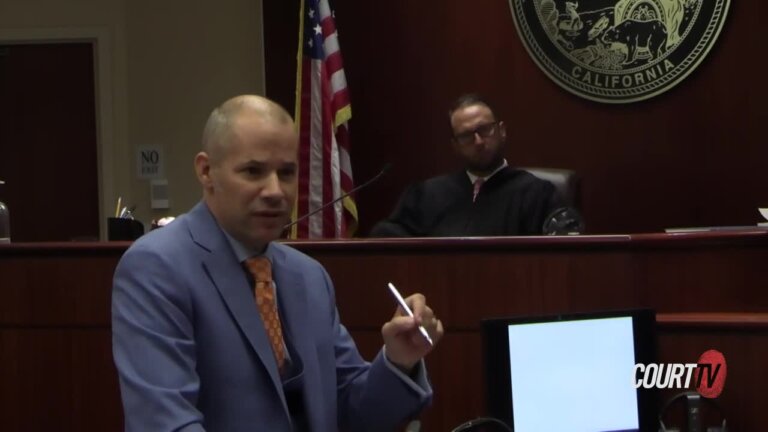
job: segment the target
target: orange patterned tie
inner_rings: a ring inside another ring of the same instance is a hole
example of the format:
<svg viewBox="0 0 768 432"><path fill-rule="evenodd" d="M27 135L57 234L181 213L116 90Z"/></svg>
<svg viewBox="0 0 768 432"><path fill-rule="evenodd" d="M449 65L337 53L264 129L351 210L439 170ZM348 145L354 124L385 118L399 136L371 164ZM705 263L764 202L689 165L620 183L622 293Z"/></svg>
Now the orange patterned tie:
<svg viewBox="0 0 768 432"><path fill-rule="evenodd" d="M258 308L274 353L278 367L282 371L285 361L285 355L282 331L275 299L275 293L271 270L271 262L264 256L250 258L246 260L246 266L253 276L255 281L255 295L256 303Z"/></svg>

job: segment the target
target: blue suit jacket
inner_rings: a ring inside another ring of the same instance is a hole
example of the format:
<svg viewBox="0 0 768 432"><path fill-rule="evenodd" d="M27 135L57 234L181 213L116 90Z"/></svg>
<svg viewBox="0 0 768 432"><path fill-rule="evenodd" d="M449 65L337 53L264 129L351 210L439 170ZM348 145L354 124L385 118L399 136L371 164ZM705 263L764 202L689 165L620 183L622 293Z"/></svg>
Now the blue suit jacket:
<svg viewBox="0 0 768 432"><path fill-rule="evenodd" d="M206 205L201 203L176 221L137 240L123 256L115 272L112 302L113 352L119 375L127 431L291 431L292 427L280 375L244 269ZM292 349L294 377L303 394L306 417L312 431L348 431L390 430L427 405L432 393L417 390L392 372L380 353L372 363L364 362L346 329L340 324L333 286L322 265L288 246L271 243L266 251L271 258L285 336Z"/></svg>

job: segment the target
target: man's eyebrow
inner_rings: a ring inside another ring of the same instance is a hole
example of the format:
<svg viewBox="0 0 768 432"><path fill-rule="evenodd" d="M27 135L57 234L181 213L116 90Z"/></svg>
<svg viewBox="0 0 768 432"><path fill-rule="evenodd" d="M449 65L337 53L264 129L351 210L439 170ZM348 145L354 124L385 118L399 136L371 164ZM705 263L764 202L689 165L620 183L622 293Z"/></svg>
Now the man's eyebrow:
<svg viewBox="0 0 768 432"><path fill-rule="evenodd" d="M242 165L252 164L259 165L266 165L266 162L254 159L247 159L249 160L245 160L240 163Z"/></svg>
<svg viewBox="0 0 768 432"><path fill-rule="evenodd" d="M250 167L262 168L266 166L265 162L253 159L249 159L240 162L235 165L236 169L241 169L245 168Z"/></svg>

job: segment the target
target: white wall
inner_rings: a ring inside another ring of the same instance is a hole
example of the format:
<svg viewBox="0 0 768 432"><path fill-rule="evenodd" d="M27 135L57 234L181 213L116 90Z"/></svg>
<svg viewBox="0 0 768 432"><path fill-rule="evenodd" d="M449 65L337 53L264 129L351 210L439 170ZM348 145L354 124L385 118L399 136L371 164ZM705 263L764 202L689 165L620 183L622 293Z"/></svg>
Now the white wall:
<svg viewBox="0 0 768 432"><path fill-rule="evenodd" d="M122 196L125 203L138 205L136 216L147 225L152 218L183 213L200 199L200 188L194 176L192 161L200 146L200 137L205 120L214 106L234 95L245 93L264 94L263 42L261 0L222 0L216 3L174 0L1 0L0 5L0 42L27 40L90 39L98 41L97 71L100 159L100 185L102 220L113 212L117 196ZM171 209L160 211L150 211L149 181L137 179L137 147L149 145L163 148L165 173L169 184Z"/></svg>

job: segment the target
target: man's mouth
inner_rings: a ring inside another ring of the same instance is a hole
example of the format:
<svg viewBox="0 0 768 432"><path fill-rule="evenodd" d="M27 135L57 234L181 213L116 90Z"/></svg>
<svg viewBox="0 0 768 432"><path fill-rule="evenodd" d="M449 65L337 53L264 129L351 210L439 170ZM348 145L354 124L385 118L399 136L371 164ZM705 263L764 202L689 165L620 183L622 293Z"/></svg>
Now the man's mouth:
<svg viewBox="0 0 768 432"><path fill-rule="evenodd" d="M285 217L286 213L286 212L278 210L263 210L261 211L252 212L254 213L252 214L258 217L269 218L278 218Z"/></svg>

